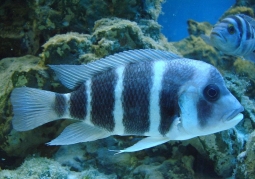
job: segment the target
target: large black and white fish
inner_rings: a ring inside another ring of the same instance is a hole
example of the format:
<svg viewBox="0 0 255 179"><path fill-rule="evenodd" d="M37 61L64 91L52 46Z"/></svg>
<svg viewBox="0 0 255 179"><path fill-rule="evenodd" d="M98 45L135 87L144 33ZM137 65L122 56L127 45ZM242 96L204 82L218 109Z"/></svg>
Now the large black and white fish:
<svg viewBox="0 0 255 179"><path fill-rule="evenodd" d="M50 65L60 80L66 87L77 90L67 94L62 94L36 89L24 87L14 89L11 95L14 115L12 122L14 128L18 131L26 131L58 119L72 119L78 122L68 125L57 138L47 144L51 145L67 145L82 142L92 141L114 135L133 135L148 136L132 146L117 152L130 152L137 151L164 143L170 140L184 140L225 130L233 127L243 119L242 113L243 108L236 98L227 89L221 75L216 68L204 62L183 58L172 53L158 50L148 49L144 50L132 50L116 54L85 65Z"/></svg>
<svg viewBox="0 0 255 179"><path fill-rule="evenodd" d="M211 32L210 37L208 36L203 35L201 36L206 43L213 46L224 53L225 54L234 56L243 57L244 59L249 60L253 62L255 62L255 21L254 19L246 15L242 14L238 14L236 15L232 15L225 18L218 23L214 26Z"/></svg>

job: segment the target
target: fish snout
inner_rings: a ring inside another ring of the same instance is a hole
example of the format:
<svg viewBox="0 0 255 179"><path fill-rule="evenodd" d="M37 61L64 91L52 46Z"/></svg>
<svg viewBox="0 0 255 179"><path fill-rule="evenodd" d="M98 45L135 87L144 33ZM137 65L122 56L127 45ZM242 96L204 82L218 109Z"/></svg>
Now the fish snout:
<svg viewBox="0 0 255 179"><path fill-rule="evenodd" d="M223 121L229 121L233 119L239 114L244 111L244 107L240 105L241 106L237 108L229 112L228 112L224 115L223 116Z"/></svg>
<svg viewBox="0 0 255 179"><path fill-rule="evenodd" d="M215 31L211 32L211 36L217 36L221 38L222 38L221 34L217 32L213 32Z"/></svg>
<svg viewBox="0 0 255 179"><path fill-rule="evenodd" d="M213 30L210 35L211 40L216 41L220 41L224 43L228 42L227 41L226 37L225 37L221 31L217 30Z"/></svg>

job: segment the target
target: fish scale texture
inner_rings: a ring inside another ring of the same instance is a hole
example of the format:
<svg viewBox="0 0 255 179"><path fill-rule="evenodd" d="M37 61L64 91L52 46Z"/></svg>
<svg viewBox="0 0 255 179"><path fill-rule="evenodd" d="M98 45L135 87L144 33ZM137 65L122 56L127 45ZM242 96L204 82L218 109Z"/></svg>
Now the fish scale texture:
<svg viewBox="0 0 255 179"><path fill-rule="evenodd" d="M70 113L71 117L82 120L83 119L86 117L87 106L87 102L86 89L84 83L78 90L71 93L70 102Z"/></svg>
<svg viewBox="0 0 255 179"><path fill-rule="evenodd" d="M111 132L112 131L114 130L115 124L114 116L113 116L115 100L115 88L118 77L114 70L110 70L97 76L93 78L92 77L91 90L91 112L92 120L93 124L104 128Z"/></svg>
<svg viewBox="0 0 255 179"><path fill-rule="evenodd" d="M148 131L150 123L149 120L150 93L152 85L152 63L141 63L139 64L132 64L127 66L124 73L123 88L122 99L122 103L124 112L123 121L126 130L125 133L130 133L141 134Z"/></svg>

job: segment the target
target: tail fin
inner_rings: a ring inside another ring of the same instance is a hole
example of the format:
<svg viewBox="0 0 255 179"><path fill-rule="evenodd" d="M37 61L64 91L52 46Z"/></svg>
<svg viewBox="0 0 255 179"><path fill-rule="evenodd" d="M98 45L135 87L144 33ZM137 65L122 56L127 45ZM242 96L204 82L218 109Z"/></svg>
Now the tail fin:
<svg viewBox="0 0 255 179"><path fill-rule="evenodd" d="M56 120L60 118L61 117L57 114L55 105L56 93L42 90L24 87L20 88L15 88L12 93L11 96L11 104L12 102L14 116L12 120L13 128L18 131L25 131L30 130L49 122ZM63 102L62 105L64 105Z"/></svg>

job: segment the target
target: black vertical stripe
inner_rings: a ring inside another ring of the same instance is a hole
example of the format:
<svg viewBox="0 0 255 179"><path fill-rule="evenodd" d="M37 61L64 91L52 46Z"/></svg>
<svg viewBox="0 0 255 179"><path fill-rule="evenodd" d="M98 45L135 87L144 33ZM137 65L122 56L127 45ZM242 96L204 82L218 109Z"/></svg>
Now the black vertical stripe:
<svg viewBox="0 0 255 179"><path fill-rule="evenodd" d="M241 43L242 37L244 32L243 31L242 22L238 17L234 16L230 16L233 20L234 18L234 20L237 24L237 30L239 31L239 35L240 34L238 39L236 40L238 40L236 46L237 47L239 47Z"/></svg>
<svg viewBox="0 0 255 179"><path fill-rule="evenodd" d="M118 78L118 77L114 70L109 70L92 78L91 87L91 119L93 124L98 126L104 128L110 132L114 130L115 125L113 111L114 111L115 97L115 88Z"/></svg>
<svg viewBox="0 0 255 179"><path fill-rule="evenodd" d="M217 103L215 103L217 100L215 102L211 101L207 101L205 97L199 99L196 105L197 111L197 116L199 123L199 124L201 127L205 127L208 123L208 119L213 115L214 105ZM228 95L229 93L229 91L221 87L224 87L224 83L225 83L221 75L216 68L212 67L208 72L208 80L205 84L204 89L209 85L207 84L214 84L218 86L220 90L220 95L223 96Z"/></svg>
<svg viewBox="0 0 255 179"><path fill-rule="evenodd" d="M183 83L184 84L189 80L191 80L194 73L194 72L193 68L188 65L183 64L173 63L170 62L166 67L166 69L163 75L162 82L162 88L159 95L160 117L160 121L159 132L163 135L164 135L169 131L174 120L179 114L178 99L178 94L179 90Z"/></svg>
<svg viewBox="0 0 255 179"><path fill-rule="evenodd" d="M242 22L238 17L234 16L230 16L230 18L235 19L233 20L237 23L237 27L238 29L237 30L239 31L241 38L244 32L243 31L242 25Z"/></svg>
<svg viewBox="0 0 255 179"><path fill-rule="evenodd" d="M85 119L87 112L87 100L86 89L85 84L82 84L77 90L71 93L70 100L70 109L69 109L71 117L80 120Z"/></svg>
<svg viewBox="0 0 255 179"><path fill-rule="evenodd" d="M123 88L122 98L123 112L123 123L125 130L125 134L135 134L140 135L145 133L149 131L150 123L149 118L150 96L150 92L152 85L152 79L153 75L152 68L152 62L145 62L143 63L130 64L126 66L124 71Z"/></svg>
<svg viewBox="0 0 255 179"><path fill-rule="evenodd" d="M203 99L199 99L199 101L197 103L197 113L198 111L197 115L199 123L199 124L201 127L205 127L208 122L208 120L212 115L212 110L213 108L212 104Z"/></svg>
<svg viewBox="0 0 255 179"><path fill-rule="evenodd" d="M67 107L67 103L65 97L61 94L55 93L55 100L54 109L56 113L58 116L58 117L62 117L63 116L65 112Z"/></svg>
<svg viewBox="0 0 255 179"><path fill-rule="evenodd" d="M242 20L245 22L246 30L246 39L244 40L248 40L251 39L251 27L249 23L244 19Z"/></svg>

